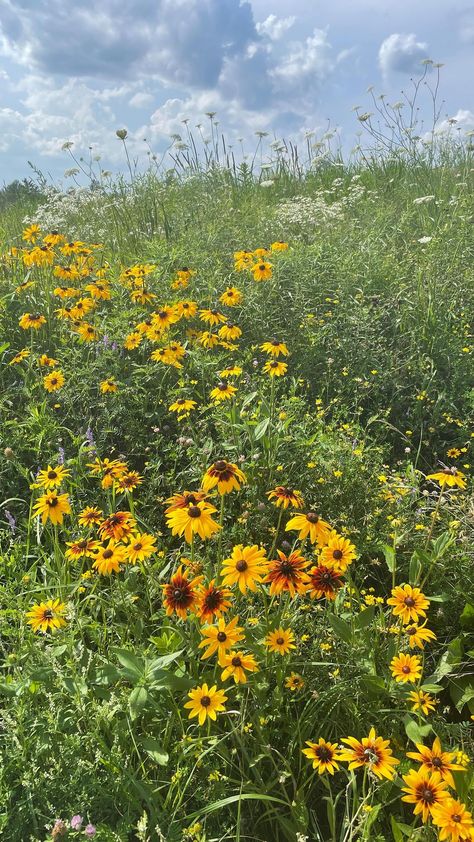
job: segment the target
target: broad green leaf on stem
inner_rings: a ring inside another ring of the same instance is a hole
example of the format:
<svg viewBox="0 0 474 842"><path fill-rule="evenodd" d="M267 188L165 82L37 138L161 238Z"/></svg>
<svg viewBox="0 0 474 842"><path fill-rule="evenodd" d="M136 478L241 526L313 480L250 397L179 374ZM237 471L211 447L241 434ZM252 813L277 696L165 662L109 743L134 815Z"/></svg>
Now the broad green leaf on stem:
<svg viewBox="0 0 474 842"><path fill-rule="evenodd" d="M341 618L334 614L328 614L329 621L336 635L342 640L347 643L350 643L352 638L352 634L350 625Z"/></svg>
<svg viewBox="0 0 474 842"><path fill-rule="evenodd" d="M148 700L148 692L144 687L138 686L131 691L128 702L130 712L132 719L136 719L145 706Z"/></svg>
<svg viewBox="0 0 474 842"><path fill-rule="evenodd" d="M113 649L113 654L115 654L120 663L125 669L121 671L126 677L133 681L136 681L142 677L144 673L145 665L144 659L138 657L128 650L118 649Z"/></svg>
<svg viewBox="0 0 474 842"><path fill-rule="evenodd" d="M430 724L422 725L410 717L408 716L404 718L405 730L409 739L416 744L423 743L424 738L430 734L432 730L432 726Z"/></svg>
<svg viewBox="0 0 474 842"><path fill-rule="evenodd" d="M158 741L151 737L146 737L141 740L141 745L149 755L158 765L165 766L169 760L169 755L162 747Z"/></svg>

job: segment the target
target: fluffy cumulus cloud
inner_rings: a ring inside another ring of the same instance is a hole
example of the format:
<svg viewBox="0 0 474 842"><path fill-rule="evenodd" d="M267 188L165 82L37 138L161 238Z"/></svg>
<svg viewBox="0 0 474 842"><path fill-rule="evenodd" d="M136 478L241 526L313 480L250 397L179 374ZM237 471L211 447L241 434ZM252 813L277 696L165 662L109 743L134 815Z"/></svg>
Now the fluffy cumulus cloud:
<svg viewBox="0 0 474 842"><path fill-rule="evenodd" d="M279 40L294 24L296 20L295 16L291 16L284 18L278 18L275 14L271 14L262 22L256 24L257 32L262 35L267 36L272 40Z"/></svg>
<svg viewBox="0 0 474 842"><path fill-rule="evenodd" d="M425 42L418 41L415 34L404 34L394 33L385 39L381 45L379 51L379 62L382 72L386 75L395 72L410 74L418 72L420 68L421 61L428 57L427 51L428 46Z"/></svg>

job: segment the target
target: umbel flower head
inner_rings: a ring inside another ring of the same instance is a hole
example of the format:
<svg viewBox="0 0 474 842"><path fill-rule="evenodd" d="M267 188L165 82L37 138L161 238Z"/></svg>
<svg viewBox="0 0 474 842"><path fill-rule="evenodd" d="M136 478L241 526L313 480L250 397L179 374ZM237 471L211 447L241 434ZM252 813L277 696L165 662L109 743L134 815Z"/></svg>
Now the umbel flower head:
<svg viewBox="0 0 474 842"><path fill-rule="evenodd" d="M340 751L339 759L349 763L350 770L366 766L371 771L380 779L384 777L390 780L394 777L395 772L393 767L400 762L392 756L392 751L389 747L390 741L376 735L375 729L371 727L368 737L364 738L360 741L353 737L343 738L342 742L346 744L349 748L345 748Z"/></svg>
<svg viewBox="0 0 474 842"><path fill-rule="evenodd" d="M36 604L26 613L27 621L35 632L40 631L44 633L48 631L56 632L59 628L66 626L66 620L63 618L66 610L66 605L59 600L61 599L56 599Z"/></svg>
<svg viewBox="0 0 474 842"><path fill-rule="evenodd" d="M241 484L246 482L245 474L240 470L236 464L228 462L220 458L212 464L207 470L203 477L202 486L205 492L217 487L218 493L222 495L230 492L233 490L240 490Z"/></svg>
<svg viewBox="0 0 474 842"><path fill-rule="evenodd" d="M191 700L184 704L185 708L190 709L189 718L198 717L199 725L203 725L208 717L214 721L218 712L225 710L225 703L227 697L222 690L218 690L216 685L209 687L206 682L203 685L192 690L188 694Z"/></svg>

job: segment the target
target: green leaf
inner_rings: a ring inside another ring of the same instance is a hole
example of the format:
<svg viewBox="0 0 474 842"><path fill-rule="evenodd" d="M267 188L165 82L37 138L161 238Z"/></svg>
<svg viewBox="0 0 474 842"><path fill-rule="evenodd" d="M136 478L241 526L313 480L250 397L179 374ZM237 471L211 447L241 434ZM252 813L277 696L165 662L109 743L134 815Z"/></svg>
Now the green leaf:
<svg viewBox="0 0 474 842"><path fill-rule="evenodd" d="M418 581L422 568L422 566L417 552L415 551L411 557L409 569L409 581L412 586Z"/></svg>
<svg viewBox="0 0 474 842"><path fill-rule="evenodd" d="M365 675L360 678L360 683L363 689L370 694L377 695L382 695L387 693L387 689L384 680L380 676L372 675Z"/></svg>
<svg viewBox="0 0 474 842"><path fill-rule="evenodd" d="M471 603L466 603L460 617L460 623L462 628L470 631L474 631L474 605Z"/></svg>
<svg viewBox="0 0 474 842"><path fill-rule="evenodd" d="M149 755L158 765L165 766L169 760L169 755L162 747L160 743L151 737L146 737L141 740L141 745Z"/></svg>
<svg viewBox="0 0 474 842"><path fill-rule="evenodd" d="M129 679L136 682L138 680L143 676L145 664L143 659L138 657L128 650L114 649L111 651L113 651L120 663L125 668L121 672Z"/></svg>
<svg viewBox="0 0 474 842"><path fill-rule="evenodd" d="M374 606L370 606L360 612L356 618L354 624L355 629L360 630L367 628L372 623L374 616L375 610Z"/></svg>
<svg viewBox="0 0 474 842"><path fill-rule="evenodd" d="M132 719L136 719L145 706L148 700L148 692L143 686L137 686L132 691L128 699L129 708Z"/></svg>
<svg viewBox="0 0 474 842"><path fill-rule="evenodd" d="M352 639L352 634L350 626L341 618L334 614L328 614L329 621L337 637L338 637L347 643L350 643Z"/></svg>
<svg viewBox="0 0 474 842"><path fill-rule="evenodd" d="M254 436L255 440L258 440L264 436L268 428L271 419L268 417L258 423L254 430Z"/></svg>
<svg viewBox="0 0 474 842"><path fill-rule="evenodd" d="M460 713L464 705L468 705L474 698L474 681L472 676L465 675L457 677L453 680L449 680L449 690L451 698L457 709Z"/></svg>
<svg viewBox="0 0 474 842"><path fill-rule="evenodd" d="M395 572L396 566L396 557L394 548L392 546L384 544L382 548L386 563L388 568L391 573Z"/></svg>
<svg viewBox="0 0 474 842"><path fill-rule="evenodd" d="M426 692L434 694L436 694L440 692L444 689L442 685L438 684L431 683L427 683L422 685L421 686L420 690L421 689Z"/></svg>
<svg viewBox="0 0 474 842"><path fill-rule="evenodd" d="M163 671L164 666L165 667L174 661L182 654L184 650L183 649L161 656L146 664L146 673L154 676L154 674Z"/></svg>
<svg viewBox="0 0 474 842"><path fill-rule="evenodd" d="M432 730L431 724L421 725L409 717L405 717L404 721L406 734L410 740L416 744L423 743L424 738L429 735Z"/></svg>
<svg viewBox="0 0 474 842"><path fill-rule="evenodd" d="M394 842L403 842L403 834L396 820L392 814L390 817L391 826Z"/></svg>
<svg viewBox="0 0 474 842"><path fill-rule="evenodd" d="M10 347L10 343L8 342L4 343L0 346L0 353L2 353Z"/></svg>

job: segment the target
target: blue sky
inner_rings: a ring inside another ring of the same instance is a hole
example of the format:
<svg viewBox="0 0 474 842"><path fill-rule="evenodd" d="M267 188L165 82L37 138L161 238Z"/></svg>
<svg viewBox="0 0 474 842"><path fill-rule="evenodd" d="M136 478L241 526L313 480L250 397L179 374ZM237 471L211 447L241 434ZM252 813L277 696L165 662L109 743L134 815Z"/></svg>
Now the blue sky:
<svg viewBox="0 0 474 842"><path fill-rule="evenodd" d="M255 144L255 131L302 140L306 131L322 131L330 118L348 149L360 127L352 108L356 105L370 111L369 85L396 102L425 57L443 63L441 88L442 118L455 118L461 131L474 129L474 4L468 0L271 0L103 0L0 0L0 182L29 175L28 159L58 179L72 163L61 147L65 141L73 141L76 154L100 154L102 166L114 169L123 167L123 151L114 130L127 127L131 151L146 163L145 137L154 152L165 149L172 134L183 134L183 120L188 118L190 127L201 124L206 135L209 122L204 113L215 110L219 126L234 143L242 136L249 147Z"/></svg>

